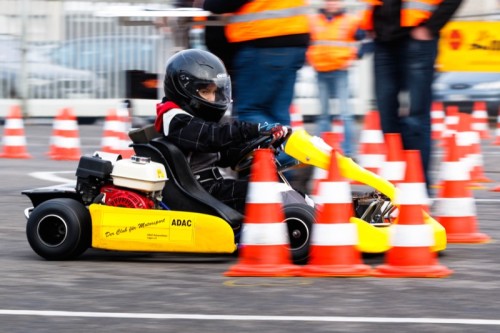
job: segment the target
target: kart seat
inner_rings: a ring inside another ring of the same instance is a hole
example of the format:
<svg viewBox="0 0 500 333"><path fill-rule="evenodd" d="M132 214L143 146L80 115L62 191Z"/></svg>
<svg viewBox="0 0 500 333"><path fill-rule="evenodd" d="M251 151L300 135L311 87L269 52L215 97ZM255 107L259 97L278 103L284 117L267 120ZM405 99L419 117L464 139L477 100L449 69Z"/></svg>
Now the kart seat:
<svg viewBox="0 0 500 333"><path fill-rule="evenodd" d="M163 191L163 201L169 208L174 210L195 212L213 215L217 216L227 221L234 230L240 227L244 216L237 211L218 200L205 190L196 180L192 173L186 158L180 149L160 135L156 135L148 136L148 130L142 132L138 131L135 134L129 135L134 142L132 146L136 154L150 157L155 162L161 163L165 166L168 178ZM154 138L149 142L143 142L150 137Z"/></svg>
<svg viewBox="0 0 500 333"><path fill-rule="evenodd" d="M128 134L133 143L148 143L155 138L160 137L163 135L155 130L154 124L150 124L145 126L144 127L131 130Z"/></svg>

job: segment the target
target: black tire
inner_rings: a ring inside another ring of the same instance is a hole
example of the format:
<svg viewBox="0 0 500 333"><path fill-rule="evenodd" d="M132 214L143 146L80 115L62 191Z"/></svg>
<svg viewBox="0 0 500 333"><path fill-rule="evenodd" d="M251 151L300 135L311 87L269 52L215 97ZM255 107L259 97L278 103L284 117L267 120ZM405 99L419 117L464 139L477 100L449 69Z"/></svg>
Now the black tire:
<svg viewBox="0 0 500 333"><path fill-rule="evenodd" d="M28 241L32 249L40 256L48 260L67 260L76 258L91 246L91 218L88 209L81 203L75 200L66 198L50 199L44 202L35 208L30 215L27 222L26 232Z"/></svg>
<svg viewBox="0 0 500 333"><path fill-rule="evenodd" d="M293 264L303 265L307 263L309 256L309 250L313 226L315 222L315 211L313 207L305 204L289 204L284 207L285 221L287 224L288 232L290 240L290 247Z"/></svg>

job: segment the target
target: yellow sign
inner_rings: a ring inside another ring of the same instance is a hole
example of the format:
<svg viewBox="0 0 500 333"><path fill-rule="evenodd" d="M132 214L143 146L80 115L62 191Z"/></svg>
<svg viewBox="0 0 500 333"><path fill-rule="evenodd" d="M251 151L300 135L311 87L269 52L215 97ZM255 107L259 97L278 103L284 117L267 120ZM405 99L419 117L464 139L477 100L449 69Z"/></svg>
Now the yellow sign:
<svg viewBox="0 0 500 333"><path fill-rule="evenodd" d="M437 70L445 72L452 71L493 72L500 72L500 22L453 21L448 23L441 31L441 38L439 44L439 51L436 66Z"/></svg>

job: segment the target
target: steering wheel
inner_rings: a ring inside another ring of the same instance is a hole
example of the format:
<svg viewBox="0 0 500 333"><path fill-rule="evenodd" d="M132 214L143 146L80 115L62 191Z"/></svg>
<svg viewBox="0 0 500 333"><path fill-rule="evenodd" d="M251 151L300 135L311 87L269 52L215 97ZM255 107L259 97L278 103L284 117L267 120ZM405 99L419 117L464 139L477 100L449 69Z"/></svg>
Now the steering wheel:
<svg viewBox="0 0 500 333"><path fill-rule="evenodd" d="M246 147L242 149L235 163L232 164L231 167L234 171L239 172L247 169L252 165L253 159L254 151L259 148L266 148L270 147L271 142L272 138L271 136L262 136L250 142Z"/></svg>

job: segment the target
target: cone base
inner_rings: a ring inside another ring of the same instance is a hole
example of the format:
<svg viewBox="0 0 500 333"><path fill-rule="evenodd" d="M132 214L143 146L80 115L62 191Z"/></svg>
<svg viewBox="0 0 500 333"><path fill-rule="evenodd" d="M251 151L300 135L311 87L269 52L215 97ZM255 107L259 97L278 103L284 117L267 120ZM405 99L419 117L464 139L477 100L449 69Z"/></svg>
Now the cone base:
<svg viewBox="0 0 500 333"><path fill-rule="evenodd" d="M235 277L284 277L297 276L300 269L300 266L290 265L257 265L237 264L232 266L228 271L224 273L224 276Z"/></svg>
<svg viewBox="0 0 500 333"><path fill-rule="evenodd" d="M447 242L450 243L468 243L466 244L475 243L487 243L491 241L491 237L485 234L481 233L455 233L451 234L447 234Z"/></svg>
<svg viewBox="0 0 500 333"><path fill-rule="evenodd" d="M500 186L498 186L492 189L490 189L490 191L495 192L500 192Z"/></svg>
<svg viewBox="0 0 500 333"><path fill-rule="evenodd" d="M31 159L32 157L30 154L26 153L16 153L12 154L8 153L2 153L1 155L0 153L0 158L5 158L22 159Z"/></svg>
<svg viewBox="0 0 500 333"><path fill-rule="evenodd" d="M385 264L376 267L371 276L378 277L412 277L433 278L437 278L446 277L452 274L453 271L442 265L416 266L397 266Z"/></svg>
<svg viewBox="0 0 500 333"><path fill-rule="evenodd" d="M370 276L372 270L371 266L366 265L362 264L356 264L352 265L308 265L303 268L300 273L300 276L305 277L359 277Z"/></svg>
<svg viewBox="0 0 500 333"><path fill-rule="evenodd" d="M483 176L479 177L475 177L471 180L474 182L483 183L489 183L494 182L489 178L486 177L486 176Z"/></svg>

